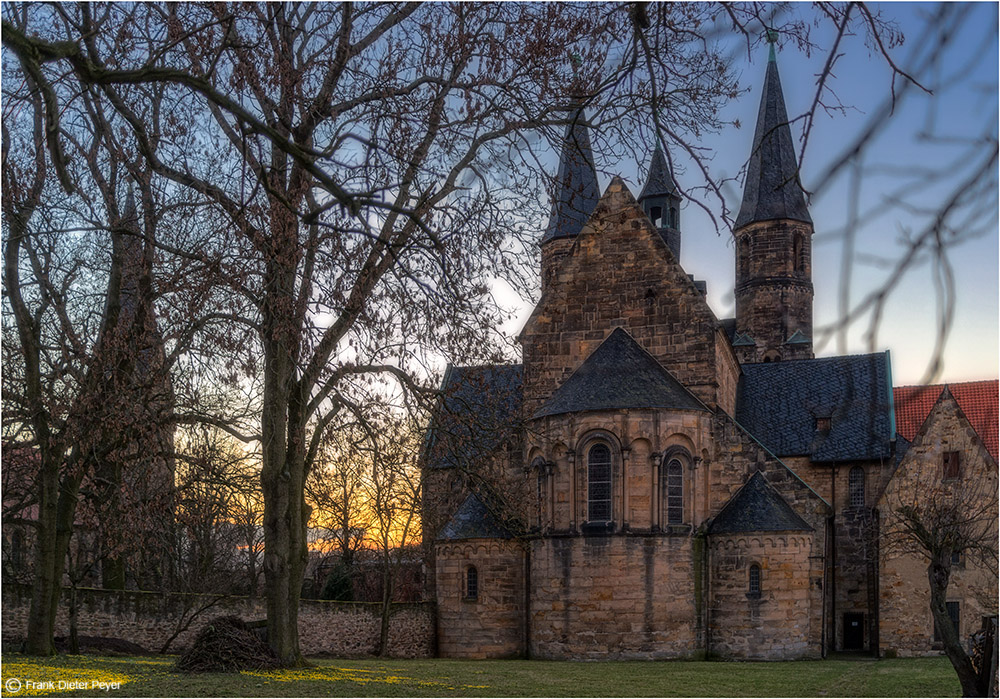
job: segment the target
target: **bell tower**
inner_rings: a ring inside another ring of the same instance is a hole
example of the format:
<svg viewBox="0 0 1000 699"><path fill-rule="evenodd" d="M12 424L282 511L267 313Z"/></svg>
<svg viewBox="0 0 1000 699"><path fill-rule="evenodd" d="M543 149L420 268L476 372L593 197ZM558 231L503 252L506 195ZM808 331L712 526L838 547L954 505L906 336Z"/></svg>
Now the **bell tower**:
<svg viewBox="0 0 1000 699"><path fill-rule="evenodd" d="M672 170L658 145L652 155L647 180L638 198L639 203L679 263L681 240L679 211L681 199L675 185Z"/></svg>
<svg viewBox="0 0 1000 699"><path fill-rule="evenodd" d="M543 293L598 202L600 195L589 133L580 99L573 99L566 109L570 120L567 124L561 150L559 166L549 222L541 239L541 277Z"/></svg>
<svg viewBox="0 0 1000 699"><path fill-rule="evenodd" d="M736 333L733 344L741 363L748 363L813 358L813 286L811 276L811 249L813 226L799 179L796 159L774 52L772 38L770 52L741 207L734 228L736 252Z"/></svg>

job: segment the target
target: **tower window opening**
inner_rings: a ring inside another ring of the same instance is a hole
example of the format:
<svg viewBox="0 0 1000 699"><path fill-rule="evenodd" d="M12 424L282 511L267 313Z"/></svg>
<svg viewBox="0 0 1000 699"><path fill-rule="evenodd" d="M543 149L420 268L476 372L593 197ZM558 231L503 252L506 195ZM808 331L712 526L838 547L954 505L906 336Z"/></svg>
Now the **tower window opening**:
<svg viewBox="0 0 1000 699"><path fill-rule="evenodd" d="M663 212L661 207L657 206L650 207L649 216L654 226L658 228L661 227L662 221Z"/></svg>
<svg viewBox="0 0 1000 699"><path fill-rule="evenodd" d="M761 591L761 569L759 565L754 564L749 567L748 586L748 593L751 595L760 595Z"/></svg>
<svg viewBox="0 0 1000 699"><path fill-rule="evenodd" d="M742 237L739 242L738 259L738 269L740 277L745 277L749 275L750 263L750 244L747 237Z"/></svg>
<svg viewBox="0 0 1000 699"><path fill-rule="evenodd" d="M669 227L674 228L678 228L678 220L677 209L674 207L670 207L668 217L668 223Z"/></svg>

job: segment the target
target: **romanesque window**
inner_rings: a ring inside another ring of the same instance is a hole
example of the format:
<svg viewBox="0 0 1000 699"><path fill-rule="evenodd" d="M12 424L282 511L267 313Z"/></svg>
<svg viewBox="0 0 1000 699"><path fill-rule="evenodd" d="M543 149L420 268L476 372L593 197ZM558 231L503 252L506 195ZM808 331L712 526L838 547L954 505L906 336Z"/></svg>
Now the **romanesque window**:
<svg viewBox="0 0 1000 699"><path fill-rule="evenodd" d="M665 497L667 524L682 524L684 520L683 513L683 467L679 459L673 459L668 462L666 472Z"/></svg>
<svg viewBox="0 0 1000 699"><path fill-rule="evenodd" d="M860 466L854 466L849 473L849 499L851 507L864 507L865 503L865 474L864 469Z"/></svg>
<svg viewBox="0 0 1000 699"><path fill-rule="evenodd" d="M469 566L466 571L465 599L478 599L478 572L476 566Z"/></svg>
<svg viewBox="0 0 1000 699"><path fill-rule="evenodd" d="M761 591L761 570L759 565L754 564L749 567L748 584L748 593L752 595L760 595Z"/></svg>
<svg viewBox="0 0 1000 699"><path fill-rule="evenodd" d="M960 477L961 473L960 452L956 451L950 451L943 454L943 472L942 476L944 480L956 479Z"/></svg>
<svg viewBox="0 0 1000 699"><path fill-rule="evenodd" d="M588 522L606 522L612 520L612 469L611 452L607 444L599 443L591 447L588 453L587 463L588 467Z"/></svg>

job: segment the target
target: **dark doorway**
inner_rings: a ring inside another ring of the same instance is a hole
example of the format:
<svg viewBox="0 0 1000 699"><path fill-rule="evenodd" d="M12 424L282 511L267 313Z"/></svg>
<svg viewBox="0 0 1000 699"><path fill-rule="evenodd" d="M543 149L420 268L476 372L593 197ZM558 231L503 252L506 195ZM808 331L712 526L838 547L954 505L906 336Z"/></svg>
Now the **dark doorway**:
<svg viewBox="0 0 1000 699"><path fill-rule="evenodd" d="M854 650L863 650L864 640L864 613L845 613L843 616L843 650L847 651Z"/></svg>

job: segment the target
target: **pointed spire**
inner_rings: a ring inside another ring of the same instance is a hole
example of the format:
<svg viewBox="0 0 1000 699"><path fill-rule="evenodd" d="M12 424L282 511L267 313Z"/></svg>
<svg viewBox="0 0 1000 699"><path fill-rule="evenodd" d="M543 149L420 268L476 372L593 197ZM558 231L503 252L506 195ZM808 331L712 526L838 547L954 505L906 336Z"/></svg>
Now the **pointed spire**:
<svg viewBox="0 0 1000 699"><path fill-rule="evenodd" d="M812 223L798 177L798 171L792 138L776 62L774 58L772 41L754 139L754 144L747 171L743 200L734 228L740 228L754 222L779 219L789 219Z"/></svg>
<svg viewBox="0 0 1000 699"><path fill-rule="evenodd" d="M645 198L661 196L679 196L675 186L672 171L661 149L658 144L653 153L646 182L638 198L640 204Z"/></svg>
<svg viewBox="0 0 1000 699"><path fill-rule="evenodd" d="M553 199L551 213L547 228L541 240L542 244L557 238L576 237L596 205L600 195L588 129L582 107L576 99L569 108L573 115L573 120L566 128L561 154L555 195Z"/></svg>
<svg viewBox="0 0 1000 699"><path fill-rule="evenodd" d="M128 223L137 220L138 217L136 204L133 190L131 186L128 188L122 221Z"/></svg>

